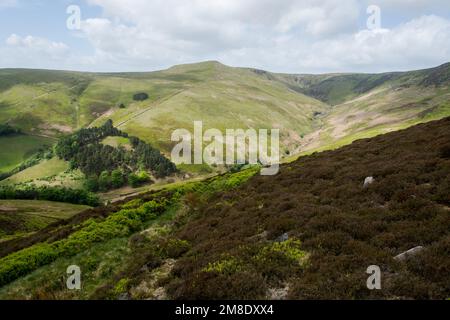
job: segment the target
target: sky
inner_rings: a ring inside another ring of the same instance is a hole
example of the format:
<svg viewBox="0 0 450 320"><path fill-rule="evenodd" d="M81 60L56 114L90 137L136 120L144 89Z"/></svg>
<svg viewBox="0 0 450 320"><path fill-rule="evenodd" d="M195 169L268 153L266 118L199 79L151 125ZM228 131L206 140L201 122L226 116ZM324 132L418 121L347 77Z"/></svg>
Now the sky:
<svg viewBox="0 0 450 320"><path fill-rule="evenodd" d="M56 69L103 72L160 70L179 64L215 60L231 66L258 68L275 72L296 73L369 72L402 71L433 67L450 61L450 0L216 0L0 0L0 68L27 68Z"/></svg>

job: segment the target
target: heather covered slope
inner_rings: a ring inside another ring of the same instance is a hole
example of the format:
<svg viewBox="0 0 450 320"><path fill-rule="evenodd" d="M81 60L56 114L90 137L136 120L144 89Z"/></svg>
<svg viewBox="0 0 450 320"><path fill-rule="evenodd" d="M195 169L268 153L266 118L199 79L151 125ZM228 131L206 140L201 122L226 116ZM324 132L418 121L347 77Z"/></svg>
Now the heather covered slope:
<svg viewBox="0 0 450 320"><path fill-rule="evenodd" d="M169 278L165 283L170 295L175 298L265 298L276 289L293 299L330 298L362 299L373 298L402 299L442 299L450 297L450 218L450 117L442 120L420 125L404 130L356 142L340 149L304 157L291 164L282 167L276 177L255 176L241 188L222 194L213 201L192 207L192 219L174 233L174 237L191 243L191 249L177 261ZM369 291L366 287L366 268L370 265L379 265L382 271L382 290ZM425 250L404 262L396 262L393 257L415 246L423 246ZM376 182L363 189L363 181L368 176L373 176ZM288 241L277 243L285 232L288 236Z"/></svg>

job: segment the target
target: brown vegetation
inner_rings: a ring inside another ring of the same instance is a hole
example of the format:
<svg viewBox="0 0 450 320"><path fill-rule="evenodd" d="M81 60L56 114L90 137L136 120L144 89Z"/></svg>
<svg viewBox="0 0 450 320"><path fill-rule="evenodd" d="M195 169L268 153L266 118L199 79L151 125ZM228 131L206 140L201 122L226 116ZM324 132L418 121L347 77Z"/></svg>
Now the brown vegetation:
<svg viewBox="0 0 450 320"><path fill-rule="evenodd" d="M405 130L355 142L350 146L301 158L294 163L281 167L279 175L273 177L257 176L238 189L223 193L213 200L198 204L191 211L191 218L185 223L181 223L173 236L189 242L191 248L179 258L165 284L169 296L180 299L243 298L257 299L267 297L268 289L289 286L288 298L299 299L366 299L377 298L400 299L441 299L450 297L450 210L450 117L442 120L416 126ZM268 251L270 255L262 260L257 257L283 233L288 233L290 239L300 239L302 250L308 252L307 262L300 265L289 259L289 253L293 248L285 247L284 252ZM380 266L382 273L382 290L368 290L366 286L366 268L374 264ZM395 255L419 245L425 247L423 251L402 263L392 259ZM363 180L372 175L376 181L363 189Z"/></svg>

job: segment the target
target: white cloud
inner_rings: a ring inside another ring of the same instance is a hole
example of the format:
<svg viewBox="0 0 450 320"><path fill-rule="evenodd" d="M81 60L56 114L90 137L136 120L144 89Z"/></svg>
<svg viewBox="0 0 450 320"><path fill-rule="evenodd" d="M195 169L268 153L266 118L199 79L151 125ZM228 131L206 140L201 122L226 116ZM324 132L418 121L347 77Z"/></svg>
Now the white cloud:
<svg viewBox="0 0 450 320"><path fill-rule="evenodd" d="M319 63L322 58L330 59L334 58L338 61L337 69L342 72L350 65L360 70L385 71L399 69L405 70L430 66L446 61L450 56L450 21L436 16L423 16L389 30L385 29L372 31L368 30L362 30L350 36L317 43L312 47L312 52L323 53L316 55L310 55L310 59Z"/></svg>
<svg viewBox="0 0 450 320"><path fill-rule="evenodd" d="M287 32L297 28L303 29L307 34L315 36L334 35L344 31L348 31L356 28L359 15L358 4L354 1L306 1L297 3L289 8L290 9L280 16L277 26L277 30L281 32Z"/></svg>
<svg viewBox="0 0 450 320"><path fill-rule="evenodd" d="M10 47L24 52L28 52L30 55L35 54L42 54L47 55L54 58L62 57L68 52L69 48L67 45L61 42L55 42L44 38L36 37L30 35L23 37L19 36L15 34L11 34L6 40L6 44Z"/></svg>
<svg viewBox="0 0 450 320"><path fill-rule="evenodd" d="M37 37L29 35L23 37L16 34L11 34L5 41L5 46L0 47L0 59L1 63L0 67L14 67L18 66L22 67L39 68L54 68L55 65L60 65L69 56L70 52L69 48L66 44L49 40L45 38Z"/></svg>
<svg viewBox="0 0 450 320"><path fill-rule="evenodd" d="M22 37L11 35L2 51L8 50L9 55L5 61L0 55L2 66L8 61L18 62L45 61L53 68L69 66L76 69L106 71L142 71L162 68L176 64L214 59L234 66L247 66L283 72L329 72L358 71L375 72L395 69L402 70L433 66L447 61L450 54L450 20L434 15L424 15L419 12L429 6L441 6L442 10L450 7L450 2L441 0L391 0L374 0L373 3L382 6L382 20L386 11L397 12L405 22L389 21L390 28L373 31L365 30L366 8L373 1L341 0L217 0L213 1L193 0L86 0L90 5L102 7L102 15L81 21L81 30L72 34L86 39L93 49L94 54L73 55L66 44L32 36ZM403 9L415 13L403 15Z"/></svg>
<svg viewBox="0 0 450 320"><path fill-rule="evenodd" d="M177 63L217 58L231 53L248 49L270 50L281 41L300 37L324 39L357 29L358 13L358 6L355 0L306 0L301 2L293 0L278 1L266 0L226 0L212 1L188 0L182 1L178 0L154 1L132 0L125 2L117 0L89 0L90 4L101 6L104 10L103 17L84 21L82 25L83 32L95 49L97 59L103 61L107 59L113 64L122 64L135 69L139 66L145 69L171 65Z"/></svg>
<svg viewBox="0 0 450 320"><path fill-rule="evenodd" d="M421 9L428 8L434 8L438 7L442 10L450 9L450 2L447 0L365 0L366 5L370 5L372 4L380 6L383 9L394 9L402 11L408 11Z"/></svg>
<svg viewBox="0 0 450 320"><path fill-rule="evenodd" d="M372 72L379 72L397 70L409 70L437 65L448 60L450 56L450 21L434 16L423 16L392 29L368 30L362 30L358 32L329 39L307 43L297 39L282 42L273 50L263 52L257 49L248 49L244 52L235 52L225 55L221 58L231 64L242 64L251 63L250 59L245 61L245 57L254 56L259 58L252 64L263 66L277 60L276 68L281 71L290 72L297 70L304 72L344 72L349 71Z"/></svg>
<svg viewBox="0 0 450 320"><path fill-rule="evenodd" d="M448 20L435 16L423 16L392 28L375 31L357 29L366 14L366 3L353 0L306 0L302 1L236 0L203 1L197 0L157 0L153 1L137 0L89 0L90 4L102 7L104 11L102 18L92 19L83 22L83 32L95 49L97 60L135 70L147 70L184 62L218 59L229 64L241 66L251 66L285 72L371 71L384 71L392 69L411 69L439 64L448 59L450 29ZM391 1L377 0L382 7L421 7L426 1L420 1L397 0ZM431 0L435 5L444 1Z"/></svg>

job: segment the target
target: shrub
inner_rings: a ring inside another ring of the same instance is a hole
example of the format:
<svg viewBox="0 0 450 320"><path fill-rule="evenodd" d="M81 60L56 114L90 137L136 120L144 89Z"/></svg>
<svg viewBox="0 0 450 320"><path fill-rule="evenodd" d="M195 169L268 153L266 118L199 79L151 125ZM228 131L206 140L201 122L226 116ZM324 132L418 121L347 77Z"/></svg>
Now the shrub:
<svg viewBox="0 0 450 320"><path fill-rule="evenodd" d="M450 144L448 144L440 148L439 152L441 157L446 159L450 158Z"/></svg>
<svg viewBox="0 0 450 320"><path fill-rule="evenodd" d="M14 128L8 124L0 124L0 136L4 136L16 134L20 134L22 130Z"/></svg>
<svg viewBox="0 0 450 320"><path fill-rule="evenodd" d="M154 218L157 214L164 211L168 203L165 198L162 198L161 203L153 200L143 204L139 209L123 209L110 215L102 221L98 222L92 219L87 220L82 224L80 229L71 234L68 238L56 241L50 244L46 243L40 243L19 251L0 259L0 286L4 285L36 269L53 261L60 256L64 256L69 257L77 254L84 250L88 249L92 244L105 241L113 238L126 236L142 228L143 224L146 220Z"/></svg>
<svg viewBox="0 0 450 320"><path fill-rule="evenodd" d="M41 243L14 253L4 258L0 259L0 286L2 286L22 276L23 276L39 267L52 262L58 257L59 251L53 246L46 243Z"/></svg>
<svg viewBox="0 0 450 320"><path fill-rule="evenodd" d="M242 268L242 264L239 260L234 257L230 257L217 261L213 263L209 263L203 270L205 272L215 272L225 274L233 274L241 270Z"/></svg>
<svg viewBox="0 0 450 320"><path fill-rule="evenodd" d="M148 99L149 97L147 93L137 93L133 95L133 100L138 101L143 101Z"/></svg>
<svg viewBox="0 0 450 320"><path fill-rule="evenodd" d="M98 179L99 190L102 191L106 191L110 189L112 185L112 182L111 177L108 171L103 171L100 175Z"/></svg>
<svg viewBox="0 0 450 320"><path fill-rule="evenodd" d="M134 188L138 187L143 184L147 182L151 181L149 176L145 171L141 171L139 174L135 174L133 173L128 176L128 181L131 187L132 186Z"/></svg>
<svg viewBox="0 0 450 320"><path fill-rule="evenodd" d="M138 198L130 201L123 205L122 204L122 209L134 209L139 207L143 204L143 200Z"/></svg>
<svg viewBox="0 0 450 320"><path fill-rule="evenodd" d="M185 240L175 239L170 239L164 244L163 249L164 255L169 258L174 258L174 259L179 257L190 249L190 244L189 242Z"/></svg>
<svg viewBox="0 0 450 320"><path fill-rule="evenodd" d="M88 177L85 182L85 188L90 191L93 192L97 192L99 189L99 185L98 178L96 175L92 175Z"/></svg>
<svg viewBox="0 0 450 320"><path fill-rule="evenodd" d="M98 206L100 202L99 198L94 194L88 191L75 189L43 186L39 187L34 186L18 187L16 188L9 186L0 187L0 199L11 199L34 200L43 200L63 202L93 206Z"/></svg>
<svg viewBox="0 0 450 320"><path fill-rule="evenodd" d="M113 294L118 295L122 294L123 293L127 292L128 288L128 287L130 280L126 278L123 278L118 281L113 290Z"/></svg>
<svg viewBox="0 0 450 320"><path fill-rule="evenodd" d="M281 254L291 261L299 264L303 263L306 256L306 252L300 249L301 243L299 240L291 239L288 240L283 242L275 242L266 246L264 246L260 253L255 257L255 259L264 261L270 259L271 255L276 254Z"/></svg>

